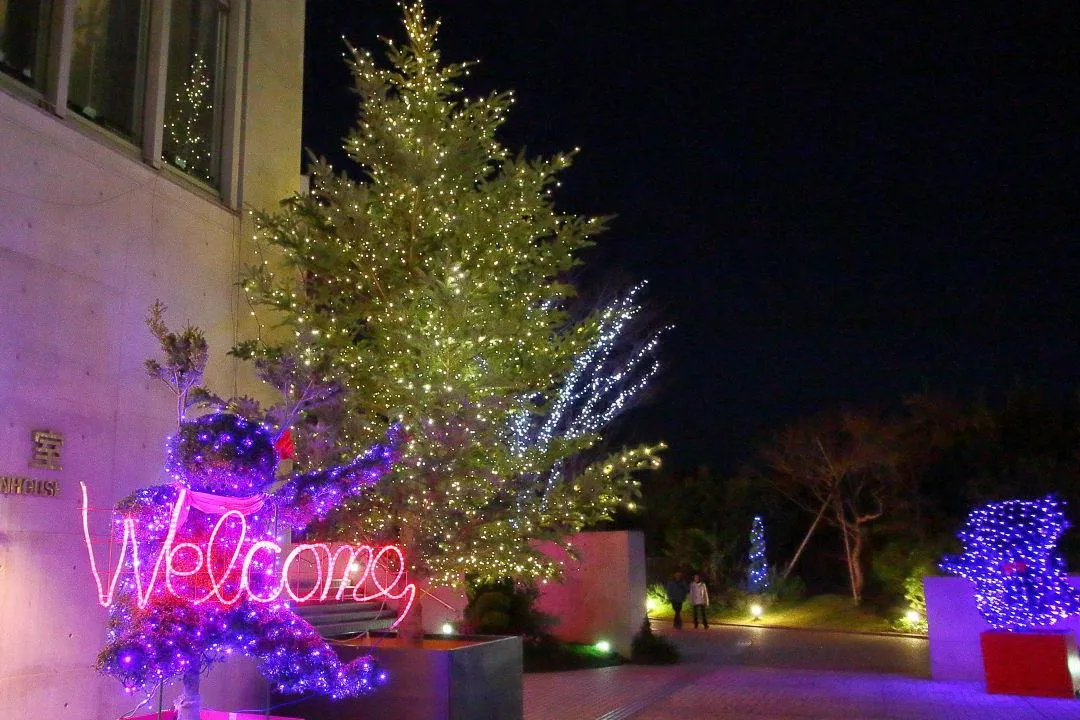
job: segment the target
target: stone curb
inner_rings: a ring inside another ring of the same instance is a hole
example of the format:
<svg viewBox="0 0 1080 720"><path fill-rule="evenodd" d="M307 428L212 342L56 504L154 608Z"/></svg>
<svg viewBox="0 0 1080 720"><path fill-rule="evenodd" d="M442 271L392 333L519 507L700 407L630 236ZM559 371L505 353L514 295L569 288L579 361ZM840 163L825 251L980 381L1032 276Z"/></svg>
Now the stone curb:
<svg viewBox="0 0 1080 720"><path fill-rule="evenodd" d="M769 629L790 630L806 632L834 633L889 637L897 637L917 639L927 639L928 635L922 634L881 631L854 630L827 628L805 627L765 624L749 623L712 622L711 625L719 627L735 627ZM673 620L666 618L649 617L651 621L662 622L670 624Z"/></svg>

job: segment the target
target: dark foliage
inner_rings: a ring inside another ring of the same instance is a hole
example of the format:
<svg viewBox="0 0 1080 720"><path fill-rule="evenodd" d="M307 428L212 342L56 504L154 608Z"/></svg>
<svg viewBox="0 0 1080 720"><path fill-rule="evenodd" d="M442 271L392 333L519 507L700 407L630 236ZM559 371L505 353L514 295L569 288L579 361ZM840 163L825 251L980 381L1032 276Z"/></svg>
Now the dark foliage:
<svg viewBox="0 0 1080 720"><path fill-rule="evenodd" d="M673 664L679 662L679 653L675 645L665 638L652 633L650 620L646 617L639 632L633 639L631 649L631 662L637 664Z"/></svg>
<svg viewBox="0 0 1080 720"><path fill-rule="evenodd" d="M550 672L607 667L625 663L624 659L614 652L601 652L592 646L562 642L549 635L524 642L524 672Z"/></svg>
<svg viewBox="0 0 1080 720"><path fill-rule="evenodd" d="M558 620L536 610L533 606L540 592L533 586L517 583L507 579L496 582L471 585L468 593L469 601L464 611L467 623L475 633L485 634L520 635L527 641L545 639L548 635L548 631Z"/></svg>

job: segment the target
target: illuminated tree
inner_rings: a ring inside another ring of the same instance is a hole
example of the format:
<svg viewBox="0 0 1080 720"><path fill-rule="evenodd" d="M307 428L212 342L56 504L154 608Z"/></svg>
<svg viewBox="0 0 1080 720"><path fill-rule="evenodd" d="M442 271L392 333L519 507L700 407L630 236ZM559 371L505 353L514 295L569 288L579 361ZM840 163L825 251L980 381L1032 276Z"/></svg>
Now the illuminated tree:
<svg viewBox="0 0 1080 720"><path fill-rule="evenodd" d="M182 170L211 183L212 142L207 125L212 109L212 82L205 59L199 54L195 54L181 88L176 93L170 105L164 128L165 133L163 154L168 161Z"/></svg>
<svg viewBox="0 0 1080 720"><path fill-rule="evenodd" d="M765 536L763 522L760 516L755 515L750 535L750 546L747 571L747 590L752 593L760 594L766 592L769 586L768 569L765 553Z"/></svg>
<svg viewBox="0 0 1080 720"><path fill-rule="evenodd" d="M324 447L357 449L380 437L389 421L401 422L409 436L399 468L372 493L357 499L335 525L348 537L399 537L409 548L417 578L458 585L465 578L546 578L558 574L558 565L534 548L534 539L561 539L631 503L638 489L631 473L658 465L654 447L635 447L584 463L570 461L596 449L603 423L634 391L623 379L608 381L603 338L624 308L574 321L568 308L575 291L567 277L603 221L556 212L551 194L572 155L530 160L506 150L495 137L513 101L509 92L464 100L457 83L468 71L467 65L441 63L435 43L437 25L426 23L421 2L405 6L406 45L387 44L388 68L380 67L370 52L351 50L351 65L361 103L360 122L344 146L366 175L361 182L336 174L323 162L312 164L310 193L290 198L277 213L256 216L261 236L273 249L244 285L252 302L292 331L286 343L252 342L240 346L237 353L250 358L289 357L343 387L335 411L305 412L298 436L317 426ZM585 377L597 382L591 406L571 411Z"/></svg>

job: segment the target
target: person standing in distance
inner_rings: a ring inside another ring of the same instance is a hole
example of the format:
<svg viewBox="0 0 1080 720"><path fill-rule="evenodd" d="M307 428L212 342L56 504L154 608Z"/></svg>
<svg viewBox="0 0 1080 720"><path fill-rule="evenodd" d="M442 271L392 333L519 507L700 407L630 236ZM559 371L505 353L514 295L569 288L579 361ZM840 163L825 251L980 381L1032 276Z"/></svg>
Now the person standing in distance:
<svg viewBox="0 0 1080 720"><path fill-rule="evenodd" d="M689 594L692 607L694 628L698 628L699 614L703 628L707 629L708 625L706 612L709 604L708 592L705 584L701 579L700 574L694 574L693 580L689 586Z"/></svg>
<svg viewBox="0 0 1080 720"><path fill-rule="evenodd" d="M672 607L674 612L673 624L676 629L681 629L682 625L681 612L682 606L689 591L688 585L682 578L682 573L677 570L665 585L665 589L668 600Z"/></svg>

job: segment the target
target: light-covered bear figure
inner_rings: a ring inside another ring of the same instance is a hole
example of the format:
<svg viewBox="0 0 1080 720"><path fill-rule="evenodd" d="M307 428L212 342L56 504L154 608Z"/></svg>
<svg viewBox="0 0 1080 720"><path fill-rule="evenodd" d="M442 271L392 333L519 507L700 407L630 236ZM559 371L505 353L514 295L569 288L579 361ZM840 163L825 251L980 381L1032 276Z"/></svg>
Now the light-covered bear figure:
<svg viewBox="0 0 1080 720"><path fill-rule="evenodd" d="M169 444L167 469L174 483L140 489L117 504L113 528L121 547L119 566L107 590L94 568L104 603L110 607L106 645L99 654L98 669L117 678L128 691L147 690L178 676L183 679L185 692L180 701L182 716L198 717L198 676L212 664L235 654L257 658L259 670L278 691L289 694L316 692L337 698L365 693L386 680L370 656L343 665L333 650L296 611L285 592L276 526L301 530L388 473L397 456L394 431L386 445L375 446L349 464L293 477L275 489L278 460L270 430L233 414L217 413L184 423Z"/></svg>

